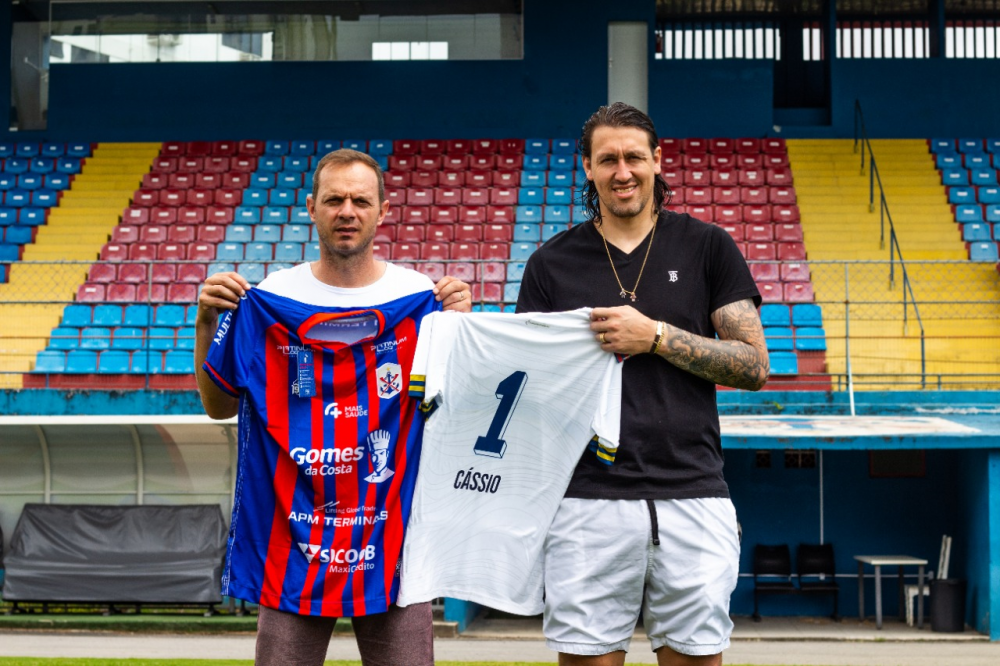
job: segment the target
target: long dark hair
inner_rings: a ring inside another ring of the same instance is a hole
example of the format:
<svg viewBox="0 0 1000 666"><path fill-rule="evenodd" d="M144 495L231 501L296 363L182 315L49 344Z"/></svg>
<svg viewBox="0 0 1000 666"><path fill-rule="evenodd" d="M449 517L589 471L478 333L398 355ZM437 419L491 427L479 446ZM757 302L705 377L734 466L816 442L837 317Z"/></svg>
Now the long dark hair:
<svg viewBox="0 0 1000 666"><path fill-rule="evenodd" d="M580 140L581 157L591 158L593 132L599 127L634 127L642 130L647 134L651 153L655 153L658 143L658 138L652 121L645 113L634 107L621 102L616 102L608 106L602 106L584 123ZM579 192L582 203L589 217L596 222L602 222L598 193L592 180L588 179ZM659 212L669 201L672 193L667 183L661 174L655 174L654 187L654 211Z"/></svg>

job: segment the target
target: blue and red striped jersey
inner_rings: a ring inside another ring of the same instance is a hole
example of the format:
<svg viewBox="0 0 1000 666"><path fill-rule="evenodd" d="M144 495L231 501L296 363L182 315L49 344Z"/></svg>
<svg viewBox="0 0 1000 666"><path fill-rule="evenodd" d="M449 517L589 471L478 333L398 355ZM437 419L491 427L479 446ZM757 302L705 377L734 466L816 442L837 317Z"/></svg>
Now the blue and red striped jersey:
<svg viewBox="0 0 1000 666"><path fill-rule="evenodd" d="M203 367L223 391L240 398L238 426L238 472L223 583L223 594L302 615L355 616L384 612L396 598L404 529L409 517L422 437L422 423L415 413L419 401L408 396L408 384L421 318L441 307L428 289L370 307L318 307L255 287L221 321Z"/></svg>

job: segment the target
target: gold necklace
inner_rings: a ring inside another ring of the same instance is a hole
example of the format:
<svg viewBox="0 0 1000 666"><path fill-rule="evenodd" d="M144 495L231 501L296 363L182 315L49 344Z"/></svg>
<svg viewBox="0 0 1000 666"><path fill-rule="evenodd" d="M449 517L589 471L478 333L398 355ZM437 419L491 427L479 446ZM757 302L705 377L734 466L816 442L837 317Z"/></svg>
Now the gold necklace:
<svg viewBox="0 0 1000 666"><path fill-rule="evenodd" d="M606 238L603 231L603 223L599 229L612 270L617 283L620 288L620 297L624 299L628 296L633 303L637 300L636 290L641 279L643 271L649 256L655 232L657 220L654 220L653 228L650 233L650 237L646 252L636 281L631 291L625 289L622 284L614 264Z"/></svg>

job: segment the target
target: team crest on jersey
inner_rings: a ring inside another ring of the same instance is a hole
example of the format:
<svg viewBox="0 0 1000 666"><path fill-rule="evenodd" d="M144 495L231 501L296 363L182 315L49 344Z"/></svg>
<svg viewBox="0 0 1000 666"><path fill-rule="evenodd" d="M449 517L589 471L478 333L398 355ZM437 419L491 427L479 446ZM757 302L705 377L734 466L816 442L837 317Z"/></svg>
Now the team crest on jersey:
<svg viewBox="0 0 1000 666"><path fill-rule="evenodd" d="M378 394L380 399L389 399L400 394L402 387L402 374L400 365L393 363L385 363L378 367L377 371L378 383Z"/></svg>

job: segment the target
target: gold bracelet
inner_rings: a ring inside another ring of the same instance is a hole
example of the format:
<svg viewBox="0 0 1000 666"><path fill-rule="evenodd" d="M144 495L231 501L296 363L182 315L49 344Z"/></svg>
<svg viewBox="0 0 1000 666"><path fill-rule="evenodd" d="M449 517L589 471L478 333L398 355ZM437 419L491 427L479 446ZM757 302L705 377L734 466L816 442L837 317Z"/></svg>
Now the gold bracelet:
<svg viewBox="0 0 1000 666"><path fill-rule="evenodd" d="M662 341L665 331L666 324L662 321L657 321L655 337L651 348L650 353L655 354L657 353Z"/></svg>

